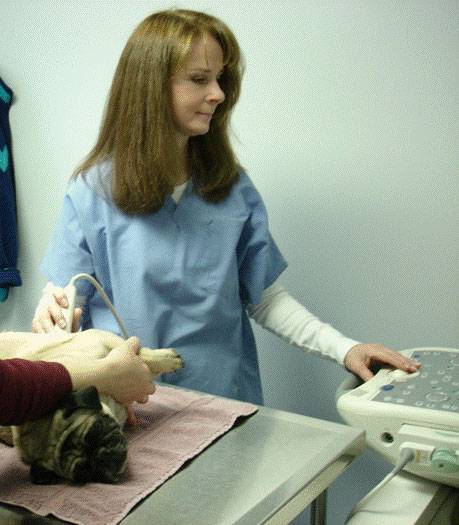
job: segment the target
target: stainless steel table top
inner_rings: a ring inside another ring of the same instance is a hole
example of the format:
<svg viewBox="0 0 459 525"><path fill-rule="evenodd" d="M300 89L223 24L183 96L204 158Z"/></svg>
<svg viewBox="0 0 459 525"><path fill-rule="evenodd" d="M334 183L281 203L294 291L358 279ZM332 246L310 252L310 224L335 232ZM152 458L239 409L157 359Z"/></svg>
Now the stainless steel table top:
<svg viewBox="0 0 459 525"><path fill-rule="evenodd" d="M364 449L364 432L343 425L267 408L261 406L257 413L238 424L185 466L169 480L136 506L121 523L125 525L220 525L227 524L252 525L260 523L267 523L299 494L303 493L302 508L306 506L339 475L342 471ZM42 518L15 507L0 505L0 523L46 525L64 522L53 517Z"/></svg>

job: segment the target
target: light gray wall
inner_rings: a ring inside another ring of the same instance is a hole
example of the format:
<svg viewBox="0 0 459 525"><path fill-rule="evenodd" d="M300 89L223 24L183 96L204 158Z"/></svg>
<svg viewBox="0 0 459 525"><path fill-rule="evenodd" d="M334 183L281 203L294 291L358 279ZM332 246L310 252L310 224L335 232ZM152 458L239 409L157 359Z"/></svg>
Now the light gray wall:
<svg viewBox="0 0 459 525"><path fill-rule="evenodd" d="M199 1L180 2L112 0L87 1L3 0L0 4L0 74L17 95L11 113L18 195L20 246L19 264L25 284L0 305L0 329L27 330L44 281L36 270L58 211L69 174L95 140L108 87L122 47L135 25L150 12L174 5L205 10L222 18L232 27L245 53L247 64L242 97L234 117L235 145L241 161L260 190L269 209L272 232L290 265L282 280L289 290L316 314L350 336L363 341L379 341L398 349L426 345L459 346L458 299L459 165L458 1L303 0ZM345 374L335 363L304 357L303 353L256 329L267 405L337 421L333 395ZM331 488L329 514L331 525L342 523L349 509L388 471L387 463L368 452Z"/></svg>

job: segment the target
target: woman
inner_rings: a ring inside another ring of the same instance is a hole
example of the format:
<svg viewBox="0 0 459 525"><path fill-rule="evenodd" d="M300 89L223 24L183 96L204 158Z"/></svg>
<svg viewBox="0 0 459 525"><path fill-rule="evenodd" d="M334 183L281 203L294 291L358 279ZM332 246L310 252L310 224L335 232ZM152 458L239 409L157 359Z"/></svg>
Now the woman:
<svg viewBox="0 0 459 525"><path fill-rule="evenodd" d="M294 300L277 281L287 264L269 233L267 214L260 196L234 156L228 134L231 112L239 97L243 65L239 47L233 34L223 22L203 13L185 10L171 10L150 15L136 29L126 44L116 71L98 141L77 172L69 188L58 223L41 267L50 280L33 320L33 331L51 331L56 323L65 326L61 308L67 305L62 288L75 273L85 272L96 276L113 301L129 332L137 334L148 347L177 347L187 367L162 380L207 392L262 404L262 395L256 348L248 314L263 326L304 350L337 360L364 379L371 377L370 365L376 360L411 371L418 365L379 345L364 345L347 338L317 319ZM79 293L87 298L81 325L117 331L110 314L94 291L80 286ZM75 321L77 325L82 311L77 311Z"/></svg>

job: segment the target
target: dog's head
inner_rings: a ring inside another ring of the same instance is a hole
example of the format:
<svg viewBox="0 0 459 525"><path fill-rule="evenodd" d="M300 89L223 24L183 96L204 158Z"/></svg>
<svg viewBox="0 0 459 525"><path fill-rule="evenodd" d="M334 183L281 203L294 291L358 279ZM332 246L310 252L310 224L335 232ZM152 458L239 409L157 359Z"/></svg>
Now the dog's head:
<svg viewBox="0 0 459 525"><path fill-rule="evenodd" d="M97 391L93 386L85 389L67 394L52 415L30 422L16 428L15 437L15 444L19 449L23 460L31 466L30 474L32 482L42 484L56 483L60 478L76 483L84 483L89 481L104 482L118 482L127 468L127 442L117 421L103 411Z"/></svg>

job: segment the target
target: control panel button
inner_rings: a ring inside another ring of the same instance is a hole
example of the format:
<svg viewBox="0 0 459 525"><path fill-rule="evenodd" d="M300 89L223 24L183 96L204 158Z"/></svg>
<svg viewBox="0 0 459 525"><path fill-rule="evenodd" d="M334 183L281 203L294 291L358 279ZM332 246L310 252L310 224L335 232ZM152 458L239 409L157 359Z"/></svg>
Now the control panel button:
<svg viewBox="0 0 459 525"><path fill-rule="evenodd" d="M449 397L448 395L444 393L439 392L437 393L431 393L426 395L426 399L429 401L434 402L441 402L445 401L449 399Z"/></svg>

